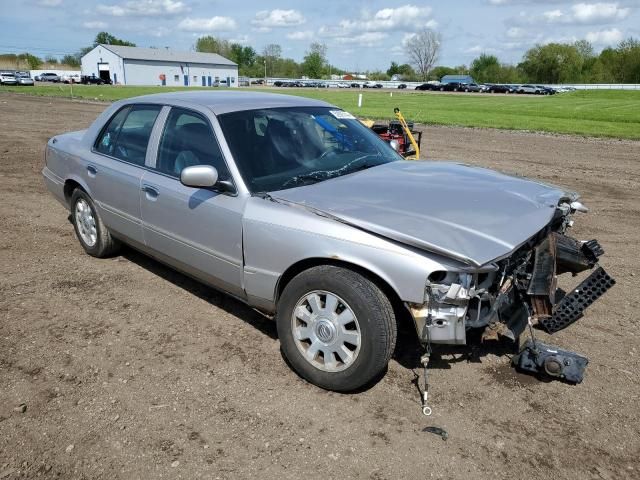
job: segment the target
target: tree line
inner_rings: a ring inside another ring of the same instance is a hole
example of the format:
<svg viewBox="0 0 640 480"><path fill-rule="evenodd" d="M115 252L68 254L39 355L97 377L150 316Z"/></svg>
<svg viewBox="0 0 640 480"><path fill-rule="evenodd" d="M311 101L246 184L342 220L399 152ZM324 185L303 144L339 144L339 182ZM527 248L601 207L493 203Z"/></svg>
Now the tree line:
<svg viewBox="0 0 640 480"><path fill-rule="evenodd" d="M442 43L440 34L430 29L423 29L406 42L404 50L410 62L399 64L393 61L387 71L368 71L366 76L373 80L388 80L393 77L408 81L438 80L448 74L470 74L477 82L508 83L640 83L640 41L632 37L624 40L614 47L608 47L596 54L591 44L584 40L571 43L552 43L531 47L517 65L501 62L497 56L489 54L481 54L468 65L450 66L435 65ZM254 77L269 77L298 78L305 76L312 78L328 78L332 74L344 74L344 70L331 65L326 61L327 46L316 42L312 43L300 63L282 56L282 47L277 44L266 45L260 54L250 46L243 46L210 36L198 38L195 45L196 51L217 53L239 64L239 74Z"/></svg>
<svg viewBox="0 0 640 480"><path fill-rule="evenodd" d="M584 40L571 43L552 43L531 47L517 65L501 62L497 56L490 54L482 54L473 60L470 65L450 66L436 65L442 43L440 34L430 29L424 29L405 42L405 53L410 62L399 64L393 61L387 70L362 72L371 80L388 80L393 77L408 81L439 80L442 76L452 74L469 74L479 83L640 83L640 40L631 37L596 54L591 44ZM197 39L193 47L197 52L217 53L237 63L239 68L239 75L253 77L299 78L303 76L320 79L348 72L331 64L327 61L327 45L317 42L311 43L301 62L282 56L282 46L274 43L267 45L259 53L252 47L207 35ZM137 46L132 42L118 38L106 32L98 32L93 43L74 54L65 55L59 60L55 57L41 58L29 53L0 55L0 61L16 64L16 68L38 69L43 63L52 64L60 63L79 68L81 57L98 44Z"/></svg>

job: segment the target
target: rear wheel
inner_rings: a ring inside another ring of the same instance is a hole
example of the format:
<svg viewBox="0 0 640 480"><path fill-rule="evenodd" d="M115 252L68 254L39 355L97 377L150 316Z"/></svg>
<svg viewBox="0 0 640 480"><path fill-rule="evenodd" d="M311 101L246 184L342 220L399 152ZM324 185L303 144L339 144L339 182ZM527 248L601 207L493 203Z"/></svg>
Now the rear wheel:
<svg viewBox="0 0 640 480"><path fill-rule="evenodd" d="M322 388L338 391L351 391L368 384L383 372L387 365L395 346L396 334L396 321L390 301L373 282L356 272L335 266L318 266L302 272L291 280L284 290L278 303L277 327L283 353L295 371L308 381Z"/></svg>
<svg viewBox="0 0 640 480"><path fill-rule="evenodd" d="M71 209L73 225L78 239L81 245L88 254L95 257L102 258L110 256L117 252L120 246L119 242L113 238L107 228L102 221L96 210L93 202L87 193L78 188L73 192L71 200Z"/></svg>

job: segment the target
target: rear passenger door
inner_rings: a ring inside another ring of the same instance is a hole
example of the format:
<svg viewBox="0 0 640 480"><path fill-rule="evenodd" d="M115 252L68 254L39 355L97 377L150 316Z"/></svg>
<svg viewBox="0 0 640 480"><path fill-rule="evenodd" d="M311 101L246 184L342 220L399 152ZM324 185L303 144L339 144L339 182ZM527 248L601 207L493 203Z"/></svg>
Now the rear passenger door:
<svg viewBox="0 0 640 480"><path fill-rule="evenodd" d="M117 236L121 236L134 243L143 244L144 240L141 223L140 206L141 182L144 167L147 156L147 148L153 127L162 105L128 105L116 112L96 140L91 157L86 167L87 181L104 222Z"/></svg>
<svg viewBox="0 0 640 480"><path fill-rule="evenodd" d="M212 165L218 170L219 180L232 180L208 118L201 113L186 108L172 107L168 114L160 137L157 156L142 177L141 212L145 242L160 259L207 282L232 293L242 296L242 216L243 200L239 197L213 189L186 187L180 181L180 172L186 167L198 165Z"/></svg>

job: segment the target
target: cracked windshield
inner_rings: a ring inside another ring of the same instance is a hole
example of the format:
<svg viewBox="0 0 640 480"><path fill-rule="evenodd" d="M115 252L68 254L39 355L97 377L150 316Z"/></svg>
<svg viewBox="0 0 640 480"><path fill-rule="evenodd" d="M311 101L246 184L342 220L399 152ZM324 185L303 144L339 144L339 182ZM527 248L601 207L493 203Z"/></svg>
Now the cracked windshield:
<svg viewBox="0 0 640 480"><path fill-rule="evenodd" d="M249 189L254 193L276 191L311 184L402 159L389 145L347 112L324 107L316 108L283 108L242 111L221 115L219 119L235 161Z"/></svg>

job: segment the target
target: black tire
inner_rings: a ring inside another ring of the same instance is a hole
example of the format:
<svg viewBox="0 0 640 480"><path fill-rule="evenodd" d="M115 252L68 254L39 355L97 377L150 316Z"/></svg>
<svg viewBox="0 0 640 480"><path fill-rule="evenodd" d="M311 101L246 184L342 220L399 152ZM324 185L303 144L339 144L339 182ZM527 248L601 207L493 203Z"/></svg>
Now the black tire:
<svg viewBox="0 0 640 480"><path fill-rule="evenodd" d="M277 309L277 328L282 351L291 366L298 374L311 383L325 389L342 392L353 391L369 384L385 370L395 347L397 332L395 315L390 301L375 283L356 272L343 268L325 265L311 268L297 275L286 286L278 302ZM320 289L337 295L347 303L355 315L360 329L361 343L359 352L352 364L343 370L335 372L324 371L307 361L296 345L292 330L292 320L295 307L304 296Z"/></svg>
<svg viewBox="0 0 640 480"><path fill-rule="evenodd" d="M94 257L101 258L112 256L120 249L121 245L119 241L112 236L100 217L90 196L79 187L73 191L70 204L71 208L71 216L77 238L86 253ZM96 241L94 245L87 244L80 233L76 218L76 205L81 199L85 201L90 208L95 221L96 235Z"/></svg>

